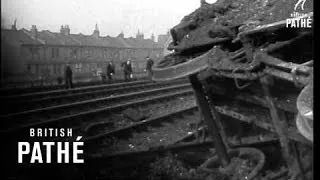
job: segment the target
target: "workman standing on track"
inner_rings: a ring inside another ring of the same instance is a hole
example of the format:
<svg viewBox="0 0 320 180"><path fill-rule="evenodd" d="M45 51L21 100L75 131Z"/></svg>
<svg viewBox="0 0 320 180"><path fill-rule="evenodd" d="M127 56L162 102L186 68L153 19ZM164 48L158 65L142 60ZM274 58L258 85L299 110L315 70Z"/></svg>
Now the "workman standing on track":
<svg viewBox="0 0 320 180"><path fill-rule="evenodd" d="M72 71L69 64L68 64L65 69L65 83L66 89L68 89L73 88L72 77Z"/></svg>
<svg viewBox="0 0 320 180"><path fill-rule="evenodd" d="M125 81L130 81L132 78L132 66L130 60L128 60L124 65L123 63L124 69L124 75Z"/></svg>
<svg viewBox="0 0 320 180"><path fill-rule="evenodd" d="M111 62L110 61L107 67L107 75L109 82L112 82L113 78L113 74L115 74L115 67L113 63Z"/></svg>
<svg viewBox="0 0 320 180"><path fill-rule="evenodd" d="M148 76L151 80L153 73L153 72L152 68L154 64L154 62L151 58L147 56L146 58L147 60L146 67L145 71L148 71Z"/></svg>

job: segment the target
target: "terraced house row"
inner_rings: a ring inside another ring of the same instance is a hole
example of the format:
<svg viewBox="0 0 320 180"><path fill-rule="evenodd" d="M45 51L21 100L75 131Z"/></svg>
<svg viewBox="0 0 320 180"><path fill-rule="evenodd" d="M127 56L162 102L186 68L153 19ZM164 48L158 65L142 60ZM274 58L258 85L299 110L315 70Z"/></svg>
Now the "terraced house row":
<svg viewBox="0 0 320 180"><path fill-rule="evenodd" d="M1 29L1 48L2 52L1 67L1 83L35 81L41 79L50 80L54 80L59 77L63 77L64 67L69 63L73 71L75 79L79 79L90 78L105 70L107 63L111 61L115 64L116 70L116 76L122 77L122 69L120 64L128 60L132 60L134 75L139 76L144 75L145 61L145 57L149 56L156 60L162 57L163 53L163 40L160 42L155 42L153 34L150 39L144 39L144 34L138 31L136 37L125 38L122 32L117 37L101 36L97 24L92 35L74 34L70 33L69 25L61 26L60 32L51 32L48 30L38 31L34 24L30 30L23 29L17 30L14 24L11 29Z"/></svg>

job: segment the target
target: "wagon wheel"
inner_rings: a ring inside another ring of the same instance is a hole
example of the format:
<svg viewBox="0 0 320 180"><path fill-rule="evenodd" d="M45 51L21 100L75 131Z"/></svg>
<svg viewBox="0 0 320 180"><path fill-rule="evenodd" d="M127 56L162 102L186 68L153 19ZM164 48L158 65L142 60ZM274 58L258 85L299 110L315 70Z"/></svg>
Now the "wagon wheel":
<svg viewBox="0 0 320 180"><path fill-rule="evenodd" d="M297 103L298 115L296 121L297 127L299 131L304 137L313 142L313 83L311 79L311 83L306 86L301 92L297 99Z"/></svg>

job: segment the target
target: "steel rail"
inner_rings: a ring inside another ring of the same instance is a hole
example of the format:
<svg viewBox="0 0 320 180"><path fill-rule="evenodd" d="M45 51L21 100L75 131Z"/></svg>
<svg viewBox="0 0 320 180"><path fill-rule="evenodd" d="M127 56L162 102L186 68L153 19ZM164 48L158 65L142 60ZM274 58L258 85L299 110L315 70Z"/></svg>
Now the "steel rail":
<svg viewBox="0 0 320 180"><path fill-rule="evenodd" d="M173 121L169 120L174 116L188 112L197 110L199 108L195 105L188 107L177 111L152 118L121 128L111 131L104 133L102 133L85 138L84 140L88 145L92 144L97 145L96 143L102 139L107 137L111 137L126 138L130 136L130 133L135 132L135 129L146 129L145 126L159 126L159 121L162 122ZM272 133L276 132L274 128L271 123L270 124L271 120L267 113L265 116L258 115L248 112L242 113L244 112L239 112L233 108L221 106L215 106L215 108L219 114L250 124L253 124L268 131ZM267 135L261 136L259 135L252 140L248 138L241 138L244 139L240 142L227 142L232 146L240 146L240 145L253 143L253 141L261 142L265 140L271 141L275 141L279 138L272 136L265 136ZM288 132L289 132L289 138L296 141L309 145L305 138L296 132L294 128L290 128ZM195 132L190 133L192 134L188 134L182 139L177 141L176 143L181 142L185 139L189 138L195 134Z"/></svg>
<svg viewBox="0 0 320 180"><path fill-rule="evenodd" d="M56 106L60 104L72 103L73 102L82 101L85 99L89 99L101 97L106 96L113 96L118 95L122 93L138 92L139 91L151 89L169 87L167 86L181 84L181 82L167 82L165 83L153 83L141 84L123 87L119 87L107 89L97 90L85 92L78 92L50 97L42 97L38 98L29 100L25 100L14 102L13 101L13 105L15 108L12 112L12 113L16 113L29 110L34 109L40 106L43 108L45 107L49 107Z"/></svg>
<svg viewBox="0 0 320 180"><path fill-rule="evenodd" d="M40 127L52 127L55 125L61 125L61 122L66 122L70 123L72 119L74 121L78 119L78 118L82 118L95 115L100 113L111 112L109 111L115 112L115 111L124 109L129 107L136 106L157 101L161 101L172 98L173 97L185 96L189 96L193 94L193 91L190 89L186 89L179 92L172 92L153 97L147 97L143 99L138 100L129 102L124 102L124 103L106 107L93 109L94 110L89 110L82 112L64 116L56 118L48 119L50 120L36 122L18 126L19 127L10 127L4 130L0 130L0 132L7 133L13 133L24 130L30 128L35 127L39 128Z"/></svg>
<svg viewBox="0 0 320 180"><path fill-rule="evenodd" d="M86 106L96 105L97 103L106 102L110 103L111 102L117 102L122 99L131 99L142 95L146 96L147 95L152 95L155 93L170 91L184 89L189 87L191 85L188 83L184 83L186 84L177 85L169 87L163 88L155 89L144 91L125 94L120 95L111 97L106 97L94 99L86 100L83 101L66 104L48 107L43 108L24 111L23 112L13 113L5 115L1 115L0 117L8 119L9 118L16 118L21 117L26 118L26 116L39 115L39 113L45 113L47 117L48 115L47 113L54 111L56 112L59 111L66 111L67 108L72 109L81 107L85 105Z"/></svg>
<svg viewBox="0 0 320 180"><path fill-rule="evenodd" d="M229 107L229 108L222 106L217 106L215 107L219 114L224 115L243 122L251 124L254 124L259 127L269 131L275 133L275 130L271 123L267 123L272 121L267 113L264 117L260 115L250 113L250 112L245 113L241 113L234 109ZM151 120L147 120L116 130L114 130L110 132L100 134L87 138L87 141L93 141L98 140L104 137L111 136L123 135L126 131L132 131L132 129L137 128L139 128L136 126L146 126L145 122L151 123L153 121L158 121L154 119L149 119ZM288 133L289 131L289 138L296 141L310 145L309 144L305 138L298 133L296 131L294 127L290 127ZM185 109L186 110L190 109L197 108L197 106L193 106ZM180 112L184 112L184 111L183 109L176 112L173 113L175 114ZM169 118L167 117L171 115L169 114L165 115L162 116ZM163 118L160 115L159 119Z"/></svg>
<svg viewBox="0 0 320 180"><path fill-rule="evenodd" d="M114 130L109 132L103 133L88 137L84 139L84 142L88 143L93 142L102 138L110 136L125 136L128 132L133 131L136 129L142 128L148 126L154 126L154 124L157 124L156 127L161 120L161 122L166 122L171 121L170 119L174 116L181 115L184 113L189 113L194 111L198 109L198 107L193 105L194 106L192 106L175 111L170 113L166 113L166 114L144 120L141 121L125 127Z"/></svg>
<svg viewBox="0 0 320 180"><path fill-rule="evenodd" d="M103 89L113 88L127 86L133 85L150 83L150 81L134 81L132 82L117 83L113 84L99 85L89 86L76 88L70 89L62 89L50 91L37 92L33 93L29 93L16 95L6 96L1 96L0 99L3 100L7 100L22 99L26 98L27 99L32 99L41 97L45 97L55 95L61 95L65 94L76 93L82 91L90 91L94 90Z"/></svg>

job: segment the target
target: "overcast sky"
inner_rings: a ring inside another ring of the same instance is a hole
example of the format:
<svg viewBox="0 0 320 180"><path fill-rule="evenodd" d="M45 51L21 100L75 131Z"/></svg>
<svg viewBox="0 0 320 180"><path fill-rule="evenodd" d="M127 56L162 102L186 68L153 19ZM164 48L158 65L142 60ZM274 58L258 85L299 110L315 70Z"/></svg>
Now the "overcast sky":
<svg viewBox="0 0 320 180"><path fill-rule="evenodd" d="M80 33L88 35L92 33L97 22L102 36L108 35L112 36L116 36L123 30L125 37L136 36L138 29L145 34L145 38L149 38L152 33L156 35L165 34L170 28L179 23L182 18L193 11L200 6L200 0L1 0L1 9L2 23L6 28L11 27L15 18L17 19L17 28L31 29L31 25L36 25L39 30L49 30L53 32L59 32L61 25L69 25L72 34L76 34ZM206 0L209 2L214 0Z"/></svg>

